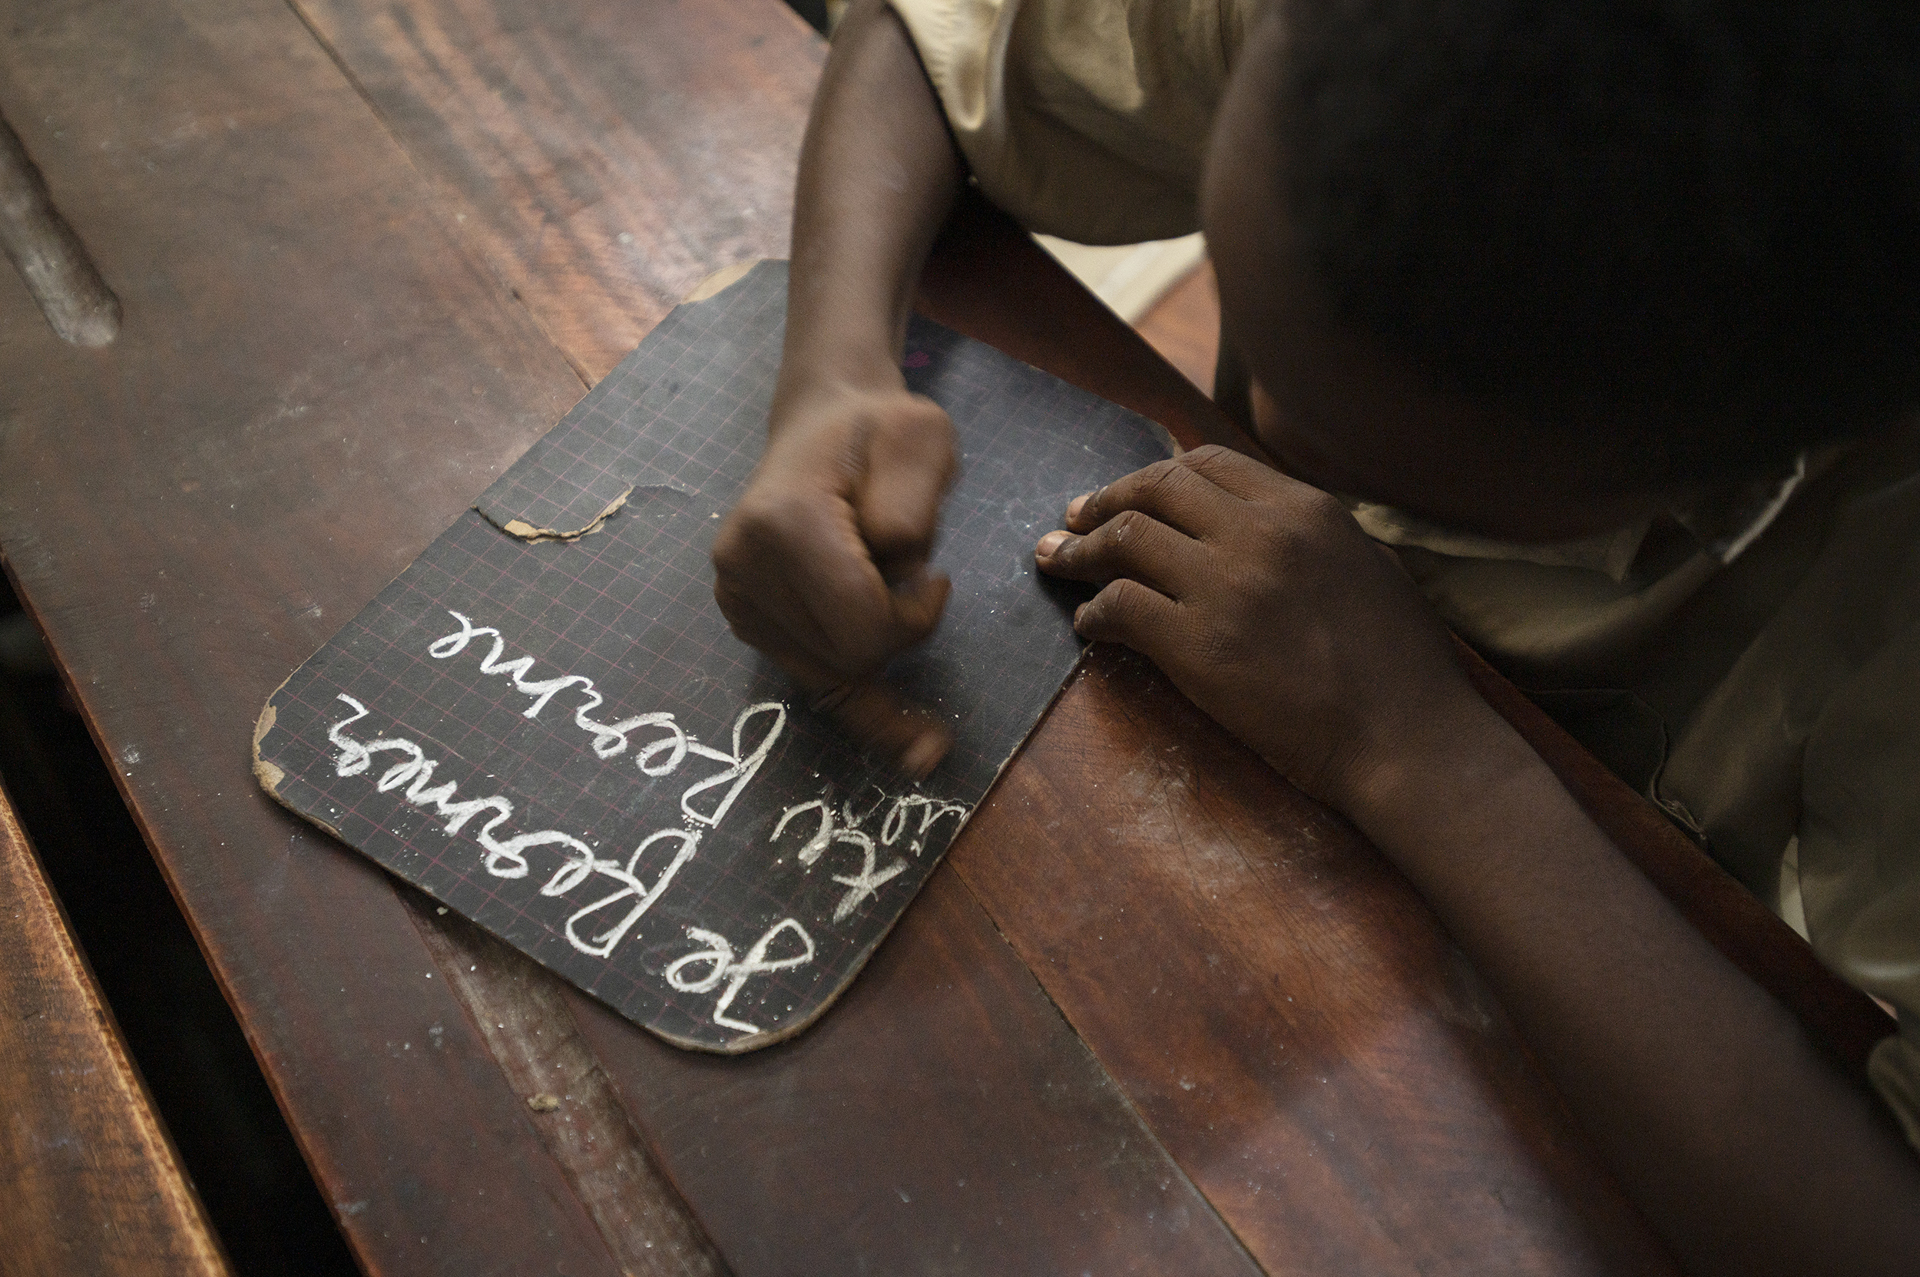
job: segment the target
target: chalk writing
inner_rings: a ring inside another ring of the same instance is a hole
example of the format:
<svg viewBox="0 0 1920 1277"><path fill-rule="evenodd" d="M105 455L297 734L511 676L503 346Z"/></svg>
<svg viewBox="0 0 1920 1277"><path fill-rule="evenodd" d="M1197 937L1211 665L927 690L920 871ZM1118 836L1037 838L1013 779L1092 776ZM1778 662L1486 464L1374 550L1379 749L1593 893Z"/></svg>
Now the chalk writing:
<svg viewBox="0 0 1920 1277"><path fill-rule="evenodd" d="M701 745L689 738L689 751L696 751L703 757L726 763L726 770L689 786L681 795L681 808L688 818L713 826L718 826L742 790L758 771L787 723L785 706L777 702L766 702L750 706L739 715L732 728L733 753L728 755ZM691 804L695 795L731 781L710 814L699 811ZM771 719L758 743L749 751L743 747L743 735L749 722L771 715Z"/></svg>
<svg viewBox="0 0 1920 1277"><path fill-rule="evenodd" d="M650 711L606 721L594 716L607 702L591 678L563 670L544 677L532 655L511 655L501 631L449 610L459 629L436 638L425 649L433 660L452 660L482 639L490 640L477 665L481 674L505 679L531 702L519 713L534 720L565 694L571 702L571 719L597 758L613 760L633 749L634 764L646 777L668 777L693 758L720 765L719 770L688 780L678 798L685 827L663 828L642 838L625 860L599 855L587 838L554 828L512 833L516 804L501 793L462 798L456 781L435 778L442 764L415 741L397 734L364 739L348 732L373 711L345 692L335 697L350 712L329 727L337 776L371 774L377 757L394 760L373 778L375 787L433 815L449 837L472 830L487 874L512 881L531 875L530 853L541 850L558 858L539 895L567 898L597 882L610 888L572 911L560 929L570 947L606 960L656 905L696 854L706 831L717 828L770 756L786 727L789 711L777 700L747 705L732 722L728 750L703 744L667 711ZM869 782L856 796L834 803L832 790L784 809L768 841L778 843L793 824L808 835L796 856L806 871L837 847L853 853L828 877L843 889L830 916L840 924L908 868L908 854L918 858L941 820L965 821L969 807L919 793L894 795ZM730 1012L749 979L806 965L815 959L815 941L798 919L787 917L775 922L740 954L721 932L688 925L687 937L700 947L673 960L662 973L673 989L698 995L717 991L712 1023L745 1034L761 1030Z"/></svg>
<svg viewBox="0 0 1920 1277"><path fill-rule="evenodd" d="M574 710L573 723L592 737L592 750L601 760L616 757L628 749L630 732L654 728L665 734L636 752L635 765L647 776L660 777L672 773L689 754L725 765L722 771L684 790L680 807L689 820L716 827L766 759L786 725L786 708L777 701L750 705L732 724L732 754L705 745L682 729L671 712L651 711L607 724L588 716L606 702L590 677L568 673L537 680L529 677L536 663L531 654L503 661L507 643L498 628L475 625L467 615L448 609L461 628L430 643L426 651L433 659L446 660L462 654L475 638L491 638L490 650L479 660L481 674L509 677L515 689L536 699L521 714L534 720L558 693L570 687L578 688L581 702ZM701 811L693 805L694 796L726 784L711 811ZM742 744L748 723L765 719L764 733L750 751Z"/></svg>
<svg viewBox="0 0 1920 1277"><path fill-rule="evenodd" d="M647 837L638 845L624 868L609 860L594 860L590 868L582 866L579 871L581 879L589 872L599 873L623 885L615 892L579 910L568 919L565 927L567 938L579 951L600 957L607 957L632 926L640 920L667 889L677 871L694 855L700 840L700 832L669 828L659 831ZM651 888L637 875L640 862L651 846L672 839L676 847L671 860L658 873ZM624 901L632 902L624 914L598 937L589 940L577 934L576 927L590 916L618 905ZM543 887L543 894L563 894L559 892L547 892Z"/></svg>
<svg viewBox="0 0 1920 1277"><path fill-rule="evenodd" d="M726 1015L748 978L806 964L814 958L814 942L799 922L789 916L774 924L750 946L744 957L736 959L732 943L720 933L697 927L687 927L688 938L705 947L678 958L666 967L664 974L671 986L683 992L706 993L725 983L725 988L714 1007L713 1023L745 1033L758 1033L757 1026ZM800 952L772 959L767 956L776 938L789 931L803 948ZM697 977L682 973L705 964L706 973Z"/></svg>
<svg viewBox="0 0 1920 1277"><path fill-rule="evenodd" d="M878 889L907 869L907 860L897 857L884 868L877 867L878 853L875 838L859 828L888 798L874 785L867 788L878 794L855 815L851 799L843 800L836 814L829 790L820 797L792 805L781 814L768 841L777 842L793 819L812 812L817 822L796 856L804 868L811 869L833 844L854 847L862 856L860 868L850 873L829 875L833 881L847 888L831 916L836 923L845 921L864 900L878 895ZM917 858L934 823L947 815L962 823L970 808L916 793L895 796L879 829L879 846L892 847L913 827L912 814L917 811L920 820L907 850Z"/></svg>
<svg viewBox="0 0 1920 1277"><path fill-rule="evenodd" d="M580 952L605 958L666 891L676 873L694 855L700 840L699 832L668 828L643 839L625 865L598 857L586 842L562 831L547 829L502 838L499 832L516 813L512 802L500 794L456 801L457 783L451 780L428 787L440 760L429 758L415 741L396 736L363 741L350 737L345 730L371 714L363 703L343 692L335 697L354 712L329 727L329 739L340 751L335 760L335 773L343 778L368 772L376 754L390 753L401 757L374 782L377 790L387 793L406 785L403 797L411 804L445 819L442 832L455 836L483 811L493 814L473 836L485 852L484 866L490 875L505 879L522 879L531 872L526 853L537 848L558 847L566 853L550 879L538 889L543 897L565 896L595 874L616 882L618 890L574 912L563 925L567 941ZM676 844L672 857L649 884L638 876L642 859L656 843L671 840ZM581 935L580 927L592 916L628 900L633 902L621 917L595 938Z"/></svg>

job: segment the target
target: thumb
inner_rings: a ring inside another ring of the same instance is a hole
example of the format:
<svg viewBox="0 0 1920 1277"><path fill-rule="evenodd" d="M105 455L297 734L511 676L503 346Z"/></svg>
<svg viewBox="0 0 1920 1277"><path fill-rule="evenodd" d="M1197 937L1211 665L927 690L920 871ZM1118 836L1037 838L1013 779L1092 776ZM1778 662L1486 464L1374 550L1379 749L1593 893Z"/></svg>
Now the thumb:
<svg viewBox="0 0 1920 1277"><path fill-rule="evenodd" d="M847 680L831 668L795 651L786 651L774 658L811 699L811 709L829 719L864 752L873 753L916 780L926 777L946 754L953 743L953 731L927 711L915 705L878 678Z"/></svg>
<svg viewBox="0 0 1920 1277"><path fill-rule="evenodd" d="M878 680L872 680L829 694L824 711L864 749L884 758L900 771L917 780L925 778L952 747L952 730Z"/></svg>
<svg viewBox="0 0 1920 1277"><path fill-rule="evenodd" d="M929 572L919 563L906 578L889 587L888 593L897 651L924 641L936 628L951 592L951 580L943 573Z"/></svg>

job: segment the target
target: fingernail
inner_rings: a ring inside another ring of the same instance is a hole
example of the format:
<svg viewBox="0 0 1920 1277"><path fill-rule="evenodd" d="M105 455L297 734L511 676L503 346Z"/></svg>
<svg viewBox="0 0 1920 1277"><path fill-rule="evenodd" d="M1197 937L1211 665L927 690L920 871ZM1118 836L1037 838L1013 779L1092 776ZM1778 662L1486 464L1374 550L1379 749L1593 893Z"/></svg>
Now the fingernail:
<svg viewBox="0 0 1920 1277"><path fill-rule="evenodd" d="M928 733L918 738L901 756L900 765L903 771L915 779L924 779L933 769L945 752L945 742L937 733Z"/></svg>
<svg viewBox="0 0 1920 1277"><path fill-rule="evenodd" d="M1050 558L1069 537L1069 533L1062 531L1055 531L1047 534L1041 538L1036 547L1036 555L1040 558Z"/></svg>
<svg viewBox="0 0 1920 1277"><path fill-rule="evenodd" d="M1092 493L1080 495L1072 500L1067 508L1067 516L1069 520L1077 519L1087 501L1092 497Z"/></svg>

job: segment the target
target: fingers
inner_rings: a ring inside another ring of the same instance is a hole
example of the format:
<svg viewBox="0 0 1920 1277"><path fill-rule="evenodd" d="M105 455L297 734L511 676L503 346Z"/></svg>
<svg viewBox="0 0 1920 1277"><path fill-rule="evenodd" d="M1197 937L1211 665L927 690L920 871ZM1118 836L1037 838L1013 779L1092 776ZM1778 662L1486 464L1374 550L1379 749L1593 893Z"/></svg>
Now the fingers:
<svg viewBox="0 0 1920 1277"><path fill-rule="evenodd" d="M858 530L875 563L889 582L908 576L926 562L931 553L940 504L957 471L951 423L946 413L930 401L916 398L875 426L867 441L866 470L852 498Z"/></svg>
<svg viewBox="0 0 1920 1277"><path fill-rule="evenodd" d="M926 778L950 749L953 737L950 729L879 681L869 681L859 684L832 688L814 703L863 749L881 758L915 780Z"/></svg>
<svg viewBox="0 0 1920 1277"><path fill-rule="evenodd" d="M1082 537L1062 532L1050 533L1036 545L1036 561L1043 571L1065 579L1101 583L1124 577L1133 579L1169 597L1178 598L1183 593L1182 583L1206 548L1197 540L1137 510L1123 510Z"/></svg>
<svg viewBox="0 0 1920 1277"><path fill-rule="evenodd" d="M1075 630L1088 640L1120 643L1158 662L1162 657L1162 650L1178 634L1181 621L1179 604L1133 579L1121 578L1110 583L1075 613Z"/></svg>
<svg viewBox="0 0 1920 1277"><path fill-rule="evenodd" d="M896 653L923 640L937 626L950 586L945 577L918 569L891 590L856 532L852 512L843 500L786 493L767 501L743 500L723 526L715 541L716 599L737 636L774 656L802 656L834 672L839 681L853 682L869 677Z"/></svg>
<svg viewBox="0 0 1920 1277"><path fill-rule="evenodd" d="M927 639L937 626L952 586L945 574L929 573L921 563L902 570L907 574L892 588L864 549L850 537L842 541L806 541L795 546L794 574L776 584L777 597L787 601L777 614L792 639L816 660L834 670L843 681L856 681L874 675L892 656Z"/></svg>
<svg viewBox="0 0 1920 1277"><path fill-rule="evenodd" d="M1184 453L1177 461L1219 488L1243 500L1254 501L1269 497L1279 488L1297 483L1268 464L1254 457L1216 445L1207 445Z"/></svg>
<svg viewBox="0 0 1920 1277"><path fill-rule="evenodd" d="M940 503L957 470L950 420L936 404L903 391L859 391L831 385L776 405L769 446L743 496L716 532L713 551L716 601L737 638L769 654L856 741L916 775L930 770L951 745L949 730L876 681L889 658L929 637L939 622L952 586L945 576L927 570Z"/></svg>
<svg viewBox="0 0 1920 1277"><path fill-rule="evenodd" d="M877 679L849 681L832 669L791 648L757 644L797 683L812 709L834 722L857 746L917 780L926 778L950 749L953 738L951 729Z"/></svg>
<svg viewBox="0 0 1920 1277"><path fill-rule="evenodd" d="M913 576L892 585L888 591L888 603L891 613L891 624L900 649L917 644L929 637L937 626L951 592L951 579L943 573L927 572L923 565Z"/></svg>
<svg viewBox="0 0 1920 1277"><path fill-rule="evenodd" d="M890 589L858 541L849 512L838 520L821 516L821 502L809 511L769 514L751 509L737 510L715 545L715 599L736 637L768 654L799 686L803 694L862 748L917 779L929 773L951 747L951 731L876 680L890 656L925 639L937 625L952 587L947 577L920 570Z"/></svg>
<svg viewBox="0 0 1920 1277"><path fill-rule="evenodd" d="M1069 504L1067 526L1075 532L1088 532L1125 510L1140 510L1196 539L1207 539L1228 527L1239 517L1235 505L1272 496L1275 486L1289 481L1259 461L1211 444L1143 468Z"/></svg>
<svg viewBox="0 0 1920 1277"><path fill-rule="evenodd" d="M1142 512L1190 537L1203 538L1223 521L1222 506L1238 501L1179 459L1171 459L1137 470L1072 503L1068 509L1068 528L1086 534L1125 512Z"/></svg>

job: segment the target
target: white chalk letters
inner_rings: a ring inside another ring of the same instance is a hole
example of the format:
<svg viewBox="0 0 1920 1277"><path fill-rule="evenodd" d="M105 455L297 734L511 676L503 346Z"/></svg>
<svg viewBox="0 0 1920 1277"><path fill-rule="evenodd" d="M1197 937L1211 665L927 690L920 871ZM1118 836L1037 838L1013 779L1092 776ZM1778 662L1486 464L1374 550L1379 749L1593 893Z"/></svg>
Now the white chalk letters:
<svg viewBox="0 0 1920 1277"><path fill-rule="evenodd" d="M813 940L793 917L781 919L755 941L744 957L736 959L731 943L719 933L697 927L687 928L688 938L707 947L680 957L666 967L664 974L671 986L684 992L705 993L725 983L726 987L715 1005L714 1023L749 1034L760 1032L756 1026L726 1016L737 994L750 977L810 963L815 951ZM801 947L799 952L771 960L767 955L774 942L783 932L791 932ZM682 975L688 968L706 964L706 973L696 978Z"/></svg>
<svg viewBox="0 0 1920 1277"><path fill-rule="evenodd" d="M427 757L418 743L396 736L362 742L346 734L345 729L369 715L366 705L343 693L336 697L354 712L329 728L329 739L340 751L335 760L336 775L347 777L368 771L374 754L393 753L401 757L376 780L376 789L385 793L406 785L404 797L411 804L446 819L442 832L455 836L480 812L493 813L474 836L485 853L484 867L491 876L515 880L529 875L526 853L537 848L560 848L565 855L539 893L548 897L562 897L596 874L618 884L617 891L574 912L564 923L564 934L574 949L604 958L663 894L680 868L693 856L701 834L672 828L644 838L623 867L618 861L599 858L585 841L551 828L501 838L499 832L515 814L512 802L500 795L456 801L457 785L453 780L428 788L439 761ZM650 848L665 839L677 843L671 858L648 885L637 874ZM582 936L579 928L591 917L630 899L628 911L596 937Z"/></svg>
<svg viewBox="0 0 1920 1277"><path fill-rule="evenodd" d="M844 922L863 901L877 894L879 888L908 868L906 859L897 857L884 868L877 868L878 850L874 836L858 828L887 801L882 793L855 816L851 800L842 802L836 814L829 793L794 805L783 811L769 839L778 842L792 820L810 812L817 819L811 834L796 854L800 863L809 870L834 845L848 845L860 853L860 867L852 872L831 875L832 881L847 888L832 914L833 922ZM925 844L927 834L941 817L952 816L963 823L970 808L917 794L895 796L879 829L879 845L892 849L910 830L913 834L908 850L917 857ZM916 830L910 817L917 811L919 818Z"/></svg>
<svg viewBox="0 0 1920 1277"><path fill-rule="evenodd" d="M374 712L352 695L336 695L349 712L327 729L338 777L370 774L377 758L393 760L373 778L374 787L432 815L447 836L467 835L479 846L481 867L493 878L518 881L533 874L536 852L548 858L538 895L577 904L560 929L570 947L582 954L607 960L659 903L766 763L787 727L789 711L777 700L748 705L733 720L727 749L705 745L665 710L597 718L607 700L589 676L565 672L538 678L533 655L509 656L501 631L449 610L459 628L428 643L426 653L435 661L451 661L488 639L478 673L507 680L516 692L531 699L519 715L535 721L557 701L596 758L608 762L629 754L636 771L653 780L692 771L679 794L678 824L649 833L622 857L601 857L588 837L553 828L513 832L517 805L503 793L461 798L456 780L435 777L449 765L403 734L359 738L348 731ZM918 857L941 819L964 822L969 808L917 793L891 796L869 785L857 814L850 800L834 806L831 789L783 810L767 842L779 844L791 826L808 836L796 855L803 872L841 848L829 877L841 890L830 917L840 925L909 867L905 854ZM698 948L671 961L660 974L671 989L683 994L716 994L711 1023L743 1035L761 1032L733 1009L749 979L806 966L816 957L815 940L796 917L781 917L739 954L721 931L687 925L686 936Z"/></svg>

